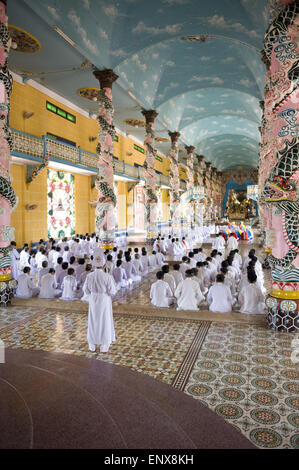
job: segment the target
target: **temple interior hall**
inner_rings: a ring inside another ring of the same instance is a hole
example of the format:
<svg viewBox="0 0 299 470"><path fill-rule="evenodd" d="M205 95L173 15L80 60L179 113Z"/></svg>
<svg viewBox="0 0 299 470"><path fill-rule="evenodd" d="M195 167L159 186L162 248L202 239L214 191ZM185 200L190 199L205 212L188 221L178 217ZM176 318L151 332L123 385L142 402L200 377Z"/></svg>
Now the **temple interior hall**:
<svg viewBox="0 0 299 470"><path fill-rule="evenodd" d="M144 449L194 452L200 449L257 450L293 450L299 448L299 60L299 0L0 0L0 449L100 449L114 452Z"/></svg>

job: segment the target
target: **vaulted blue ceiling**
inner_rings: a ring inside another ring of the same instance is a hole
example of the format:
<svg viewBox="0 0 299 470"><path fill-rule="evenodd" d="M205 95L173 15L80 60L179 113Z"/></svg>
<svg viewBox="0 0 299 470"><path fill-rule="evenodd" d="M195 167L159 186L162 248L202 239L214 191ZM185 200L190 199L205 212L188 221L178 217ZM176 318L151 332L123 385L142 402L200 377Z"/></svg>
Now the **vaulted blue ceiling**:
<svg viewBox="0 0 299 470"><path fill-rule="evenodd" d="M86 110L96 112L97 104L78 96L77 89L84 87L99 87L98 83L92 73L92 68L74 70L87 58L97 69L112 68L120 77L113 86L113 100L115 108L115 124L122 130L143 141L144 129L136 129L125 124L124 119L136 118L143 119L140 108L155 109L159 113L156 123L157 135L167 136L168 130L181 132L180 145L194 145L198 153L220 170L232 168L238 165L253 167L258 165L260 112L259 103L263 96L265 67L261 60L260 52L263 47L263 37L268 25L268 0L88 0L8 0L8 22L23 29L37 38L41 44L41 50L34 54L23 54L13 50L10 54L9 63L12 70L20 73L29 71L46 86ZM76 43L74 47L68 44L52 27L57 26ZM157 143L158 149L167 155L170 143ZM186 40L190 35L201 40Z"/></svg>

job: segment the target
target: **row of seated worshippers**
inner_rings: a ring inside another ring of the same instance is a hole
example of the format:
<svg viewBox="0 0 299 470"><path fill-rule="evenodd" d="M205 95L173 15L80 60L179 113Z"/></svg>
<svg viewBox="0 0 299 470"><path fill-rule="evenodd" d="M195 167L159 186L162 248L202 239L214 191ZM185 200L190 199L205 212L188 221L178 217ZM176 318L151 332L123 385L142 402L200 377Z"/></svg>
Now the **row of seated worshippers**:
<svg viewBox="0 0 299 470"><path fill-rule="evenodd" d="M177 302L177 310L199 310L200 305L206 303L212 312L227 313L231 312L234 306L242 313L255 314L263 314L265 307L265 297L264 278L261 264L255 255L255 249L250 250L243 261L238 249L231 251L225 261L221 252L213 250L210 256L205 256L201 249L195 249L182 259L182 264L174 264L171 272L169 265L163 265L161 270L156 273L157 281L152 284L150 294L152 304L156 307L169 307Z"/></svg>
<svg viewBox="0 0 299 470"><path fill-rule="evenodd" d="M79 257L71 256L67 258L60 257L61 251L58 247L52 247L47 254L43 247L36 253L30 251L30 256L26 259L26 263L22 270L18 275L18 284L15 297L28 298L35 296L42 298L52 299L59 296L63 300L75 300L80 299L85 301L84 285L86 278L89 273L94 271L96 260L100 258L105 260L105 271L112 276L116 285L116 290L124 288L131 287L134 282L140 282L142 277L159 268L163 265L165 258L162 253L153 251L149 256L144 246L139 253L139 248L134 249L130 248L124 252L119 248L115 247L112 251L104 250L97 245L92 248L92 255L88 256L84 251L77 254L82 256L84 252L85 257ZM66 254L69 252L67 244L64 248ZM27 245L22 251L27 252ZM39 253L38 263L35 261ZM54 256L58 252L58 256Z"/></svg>

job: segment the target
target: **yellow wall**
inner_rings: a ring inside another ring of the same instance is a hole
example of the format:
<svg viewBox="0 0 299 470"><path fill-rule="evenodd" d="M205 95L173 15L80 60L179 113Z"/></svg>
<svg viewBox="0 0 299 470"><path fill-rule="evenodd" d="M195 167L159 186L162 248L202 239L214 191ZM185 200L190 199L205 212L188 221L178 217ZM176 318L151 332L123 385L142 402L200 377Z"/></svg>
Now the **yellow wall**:
<svg viewBox="0 0 299 470"><path fill-rule="evenodd" d="M26 183L26 166L21 165L11 164L11 171L13 179L12 184L15 191L19 199L17 207L11 217L11 224L15 229L15 240L19 248L25 243L37 242L40 238L47 239L47 170L45 169L29 184ZM90 207L89 202L96 198L97 189L91 189L91 176L74 174L75 190L75 229L76 233L84 234L95 230L95 209ZM26 204L34 204L38 207L33 210L26 210Z"/></svg>
<svg viewBox="0 0 299 470"><path fill-rule="evenodd" d="M78 147L96 154L97 141L89 142L89 137L98 135L98 125L96 120L88 118L30 86L26 84L21 84L14 81L11 97L10 122L10 127L35 136L41 137L49 132L75 142ZM11 169L13 180L13 186L20 201L11 218L11 225L15 227L15 238L18 247L26 243L35 242L42 238L47 240L47 170L42 171L32 183L26 185L26 166L12 164ZM91 207L88 201L94 201L97 197L97 190L91 187L91 176L75 174L75 201L76 233L95 232L95 208ZM118 230L134 229L133 202L134 189L128 192L128 183L118 181L117 193L118 203L117 209L118 219ZM114 141L114 155L120 160L132 165L136 163L142 166L146 156L134 148L134 141L118 133L118 142ZM76 125L69 121L47 110L46 105L47 101L59 107L76 116ZM169 175L169 159L157 154L163 159L162 163L156 159L155 169L165 175ZM162 190L163 204L163 221L167 221L169 217L169 200L168 191ZM31 212L25 209L26 204L37 204L37 208ZM27 120L23 119L23 112L34 112L33 116ZM181 173L182 177L186 178L185 174ZM145 148L140 144L136 144L140 147Z"/></svg>
<svg viewBox="0 0 299 470"><path fill-rule="evenodd" d="M89 137L98 137L98 125L96 120L84 116L27 84L20 84L14 80L11 98L10 121L10 127L35 136L41 137L48 132L67 139L74 142L83 149L92 153L96 153L97 140L90 142ZM119 141L114 143L114 155L120 160L132 165L136 163L142 166L144 162L145 155L134 148L134 141L130 138L118 135ZM46 105L47 101L76 116L76 124L69 121L47 110ZM163 162L156 161L156 170L168 176L169 166L169 159L158 155L163 158ZM23 119L23 112L34 112L34 115L28 119ZM138 144L142 149L143 145Z"/></svg>

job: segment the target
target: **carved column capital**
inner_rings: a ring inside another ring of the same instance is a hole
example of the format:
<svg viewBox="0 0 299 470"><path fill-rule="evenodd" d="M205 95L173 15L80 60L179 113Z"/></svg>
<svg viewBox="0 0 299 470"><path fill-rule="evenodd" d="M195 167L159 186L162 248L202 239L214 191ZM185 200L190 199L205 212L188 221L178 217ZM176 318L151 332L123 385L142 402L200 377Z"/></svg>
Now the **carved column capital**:
<svg viewBox="0 0 299 470"><path fill-rule="evenodd" d="M112 84L118 79L118 75L114 73L112 69L107 69L103 70L97 70L93 72L94 76L99 80L101 89L102 88L112 88Z"/></svg>
<svg viewBox="0 0 299 470"><path fill-rule="evenodd" d="M159 115L158 114L155 110L147 110L143 109L141 112L145 118L146 120L146 124L154 123L155 118Z"/></svg>
<svg viewBox="0 0 299 470"><path fill-rule="evenodd" d="M178 132L173 132L169 131L168 134L170 136L172 144L173 143L177 143L180 136L180 133Z"/></svg>
<svg viewBox="0 0 299 470"><path fill-rule="evenodd" d="M193 146L185 146L185 148L188 154L194 153L193 152L195 149L195 147Z"/></svg>

